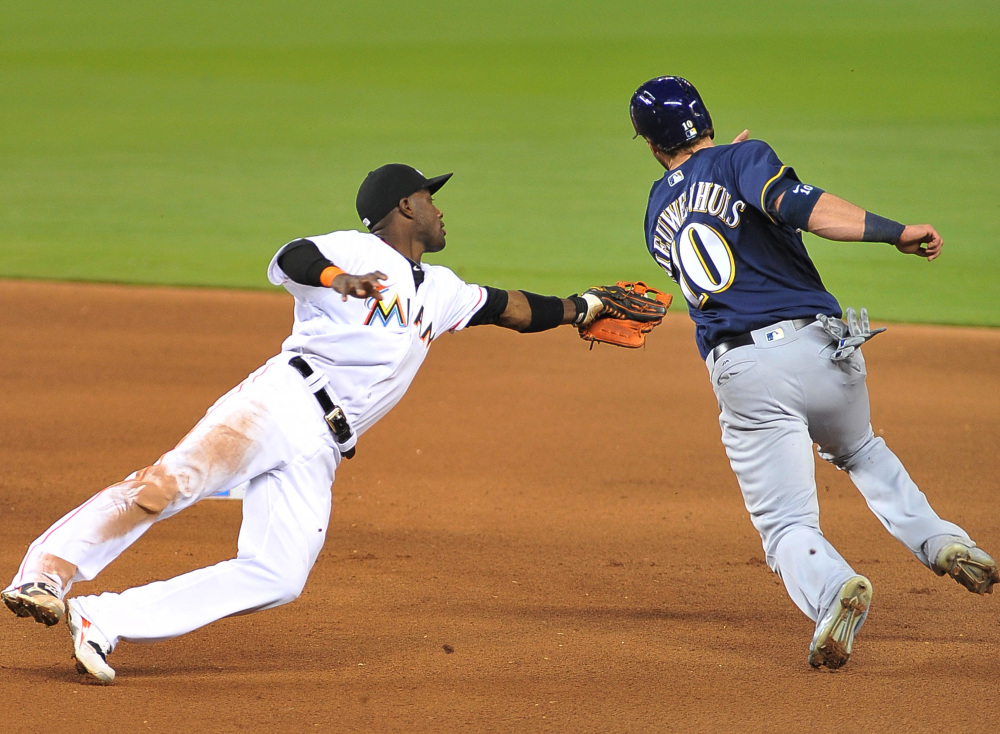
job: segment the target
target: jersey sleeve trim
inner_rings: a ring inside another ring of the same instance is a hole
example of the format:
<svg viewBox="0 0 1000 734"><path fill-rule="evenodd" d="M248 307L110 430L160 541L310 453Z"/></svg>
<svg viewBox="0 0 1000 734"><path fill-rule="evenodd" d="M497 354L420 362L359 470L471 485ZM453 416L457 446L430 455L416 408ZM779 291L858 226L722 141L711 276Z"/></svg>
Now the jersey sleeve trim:
<svg viewBox="0 0 1000 734"><path fill-rule="evenodd" d="M463 329L469 324L469 320L476 315L476 311L483 307L483 304L486 300L486 289L482 286L478 286L479 290L479 300L476 301L476 304L469 315L462 318L452 327L447 331L454 331L457 329Z"/></svg>
<svg viewBox="0 0 1000 734"><path fill-rule="evenodd" d="M479 297L474 307L462 318L447 330L447 334L467 327L468 323L483 305L487 297L487 291L485 287L481 286L477 286L479 290Z"/></svg>
<svg viewBox="0 0 1000 734"><path fill-rule="evenodd" d="M269 281L272 285L279 286L283 285L291 280L279 264L279 260L286 251L286 250L301 240L293 240L280 248L271 259L267 269L267 276Z"/></svg>
<svg viewBox="0 0 1000 734"><path fill-rule="evenodd" d="M768 192L772 185L781 178L789 167L785 165L782 165L778 172L770 179L764 185L761 192L760 205L760 209L768 218L773 224L778 224L777 220L774 218L768 210L765 203Z"/></svg>

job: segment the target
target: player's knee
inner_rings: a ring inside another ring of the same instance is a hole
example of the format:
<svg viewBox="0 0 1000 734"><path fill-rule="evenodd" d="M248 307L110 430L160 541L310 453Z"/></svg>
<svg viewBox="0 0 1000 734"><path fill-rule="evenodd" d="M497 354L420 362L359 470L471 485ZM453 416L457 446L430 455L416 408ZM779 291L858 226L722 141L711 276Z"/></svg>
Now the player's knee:
<svg viewBox="0 0 1000 734"><path fill-rule="evenodd" d="M850 472L863 465L868 461L872 452L880 449L885 446L884 440L880 437L875 436L869 428L867 435L847 442L833 443L834 442L819 444L819 456L841 470Z"/></svg>
<svg viewBox="0 0 1000 734"><path fill-rule="evenodd" d="M137 474L134 480L138 487L134 502L137 507L150 514L159 514L176 499L180 491L180 485L176 478L163 467L159 465L154 465L143 470Z"/></svg>
<svg viewBox="0 0 1000 734"><path fill-rule="evenodd" d="M305 578L297 578L281 577L275 579L275 583L269 588L273 597L271 606L276 606L290 603L296 600L301 594L305 585Z"/></svg>
<svg viewBox="0 0 1000 734"><path fill-rule="evenodd" d="M298 599L301 594L302 588L293 588L285 585L275 600L276 605L282 605L290 603Z"/></svg>

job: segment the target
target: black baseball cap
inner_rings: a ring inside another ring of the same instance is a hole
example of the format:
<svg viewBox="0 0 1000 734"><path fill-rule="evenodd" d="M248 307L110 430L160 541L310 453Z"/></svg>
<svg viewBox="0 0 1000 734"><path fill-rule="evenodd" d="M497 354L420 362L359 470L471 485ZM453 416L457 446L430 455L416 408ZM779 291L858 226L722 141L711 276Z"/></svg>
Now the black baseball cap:
<svg viewBox="0 0 1000 734"><path fill-rule="evenodd" d="M449 173L428 179L421 172L410 166L403 164L387 164L369 173L359 188L356 203L357 211L364 225L370 229L384 218L398 205L400 200L407 197L420 190L427 189L433 194L442 187L453 174Z"/></svg>

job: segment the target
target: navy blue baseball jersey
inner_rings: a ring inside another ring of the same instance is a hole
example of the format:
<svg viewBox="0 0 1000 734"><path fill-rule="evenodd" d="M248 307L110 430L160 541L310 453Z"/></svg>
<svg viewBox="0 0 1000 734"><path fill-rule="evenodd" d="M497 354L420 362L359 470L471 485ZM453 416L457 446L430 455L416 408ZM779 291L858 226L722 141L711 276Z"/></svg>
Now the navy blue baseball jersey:
<svg viewBox="0 0 1000 734"><path fill-rule="evenodd" d="M840 317L842 312L836 299L826 290L797 230L773 217L773 201L781 192L799 183L793 169L783 165L769 145L760 140L700 149L676 169L667 172L651 188L645 223L647 246L654 259L681 288L696 326L696 341L704 359L714 346L728 338L787 319L811 318L820 313Z"/></svg>

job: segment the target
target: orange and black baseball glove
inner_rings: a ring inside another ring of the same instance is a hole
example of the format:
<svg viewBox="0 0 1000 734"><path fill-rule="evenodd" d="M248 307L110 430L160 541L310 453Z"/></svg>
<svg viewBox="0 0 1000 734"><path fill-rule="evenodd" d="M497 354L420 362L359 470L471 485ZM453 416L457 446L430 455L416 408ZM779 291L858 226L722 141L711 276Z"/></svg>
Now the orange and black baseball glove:
<svg viewBox="0 0 1000 734"><path fill-rule="evenodd" d="M581 338L592 343L605 343L628 348L637 348L643 346L647 334L660 324L672 301L671 295L650 287L642 282L619 281L615 286L599 286L588 289L582 295L596 312L596 317L578 328Z"/></svg>

